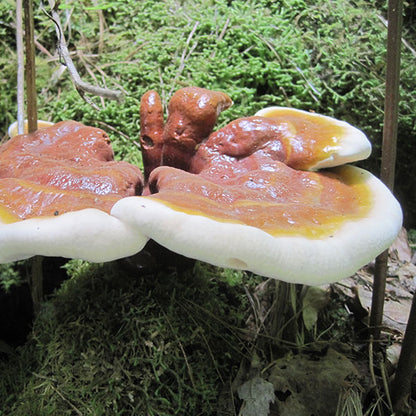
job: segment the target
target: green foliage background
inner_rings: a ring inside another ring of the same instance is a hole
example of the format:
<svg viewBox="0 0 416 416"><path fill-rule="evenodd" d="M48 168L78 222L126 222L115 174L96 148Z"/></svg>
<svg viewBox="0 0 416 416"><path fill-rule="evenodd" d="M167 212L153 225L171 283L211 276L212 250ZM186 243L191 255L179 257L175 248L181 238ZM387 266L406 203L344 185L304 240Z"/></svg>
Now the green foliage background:
<svg viewBox="0 0 416 416"><path fill-rule="evenodd" d="M59 62L54 25L41 10L39 2L35 1L37 53L38 118L55 121L72 119L103 128L110 133L117 158L140 165L139 132L139 105L142 94L152 88L159 92L165 105L176 89L191 85L224 91L231 96L235 104L220 116L219 126L235 118L252 114L265 106L280 105L315 111L345 120L362 129L374 144L372 158L359 164L378 174L383 120L386 28L380 19L386 13L384 2L377 0L283 0L277 1L255 0L167 0L163 1L109 0L65 0L60 7L65 33L74 62L85 81L125 91L123 104L92 98L102 111L97 111L81 99ZM73 277L46 305L35 325L30 343L9 358L11 366L4 368L0 391L0 415L86 414L160 414L203 415L215 414L217 397L222 386L230 381L241 357L234 347L241 339L234 330L243 320L239 285L229 284L236 278L241 285L241 274L233 276L221 290L211 282L223 279L220 272L202 268L185 275L158 276L155 280L133 279L111 266L92 266L74 261L68 265L68 274ZM409 46L402 49L401 94L396 192L405 210L406 226L416 228L416 167L415 160L416 57L410 48L416 49L415 5L405 4L405 29L403 35ZM15 63L14 0L3 0L0 4L0 130L6 139L7 126L16 119L16 67ZM3 287L9 287L17 278L13 269L6 265L1 271ZM189 309L191 302L199 303L202 308ZM166 388L175 384L175 391Z"/></svg>

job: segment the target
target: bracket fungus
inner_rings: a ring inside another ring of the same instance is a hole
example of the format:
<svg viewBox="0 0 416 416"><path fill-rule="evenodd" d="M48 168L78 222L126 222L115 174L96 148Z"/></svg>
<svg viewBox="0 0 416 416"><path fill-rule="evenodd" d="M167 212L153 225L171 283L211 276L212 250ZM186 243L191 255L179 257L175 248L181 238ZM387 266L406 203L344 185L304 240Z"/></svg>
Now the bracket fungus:
<svg viewBox="0 0 416 416"><path fill-rule="evenodd" d="M0 262L7 262L30 257L38 254L43 255L81 258L93 261L107 261L133 254L142 248L147 240L143 235L128 229L124 223L109 214L112 206L121 198L141 194L143 182L141 171L136 167L125 162L114 162L113 152L107 135L100 129L85 126L73 121L65 121L46 128L42 128L33 133L15 136L0 147Z"/></svg>
<svg viewBox="0 0 416 416"><path fill-rule="evenodd" d="M248 270L265 276L287 281L315 285L339 280L352 274L375 257L392 243L401 227L402 213L399 204L385 185L368 171L346 164L369 157L371 146L363 132L348 124L328 117L293 109L273 107L262 110L253 116L237 119L212 133L218 114L233 103L225 93L190 87L175 92L168 107L169 113L165 123L160 96L154 91L146 92L141 101L141 141L144 166L144 180L138 168L123 162L114 162L111 148L104 132L73 122L64 122L46 130L16 137L0 147L0 261L4 262L39 254L84 258L93 261L105 261L136 254L150 238L174 252L219 266Z"/></svg>
<svg viewBox="0 0 416 416"><path fill-rule="evenodd" d="M169 166L153 168L148 180L149 195L141 198L125 198L114 204L111 214L127 222L160 244L180 254L219 266L249 270L262 275L283 280L314 285L339 280L352 274L390 245L400 229L402 218L400 205L381 181L367 171L348 165L333 167L368 157L372 147L363 133L347 123L302 111L273 107L261 111L255 116L235 120L212 134L200 144L190 162L188 171Z"/></svg>

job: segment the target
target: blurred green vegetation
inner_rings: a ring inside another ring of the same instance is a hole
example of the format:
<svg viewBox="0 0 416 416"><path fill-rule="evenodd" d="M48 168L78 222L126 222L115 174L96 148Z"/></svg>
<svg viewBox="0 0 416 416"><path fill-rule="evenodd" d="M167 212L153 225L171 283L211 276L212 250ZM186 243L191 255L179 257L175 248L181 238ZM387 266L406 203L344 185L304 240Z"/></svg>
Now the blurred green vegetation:
<svg viewBox="0 0 416 416"><path fill-rule="evenodd" d="M12 286L20 285L22 282L19 272L13 267L13 264L0 264L0 289L4 290L7 293Z"/></svg>

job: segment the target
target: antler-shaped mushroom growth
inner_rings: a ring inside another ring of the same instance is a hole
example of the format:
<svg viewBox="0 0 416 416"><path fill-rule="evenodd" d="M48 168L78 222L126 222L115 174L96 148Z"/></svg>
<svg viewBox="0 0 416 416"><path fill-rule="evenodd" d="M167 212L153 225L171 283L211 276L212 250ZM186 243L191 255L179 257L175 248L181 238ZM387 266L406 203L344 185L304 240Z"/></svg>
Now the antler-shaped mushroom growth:
<svg viewBox="0 0 416 416"><path fill-rule="evenodd" d="M274 107L260 111L256 116L236 120L204 139L193 141L201 143L190 161L178 167L189 166L186 170L168 166L153 167L149 176L148 187L152 195L140 198L125 198L113 206L112 214L126 221L152 239L175 252L219 266L250 270L262 275L292 282L315 284L339 280L352 274L389 246L396 236L401 226L402 216L400 205L381 181L367 171L347 165L315 172L313 170L335 166L369 157L371 145L363 133L349 124L324 116L291 109ZM143 124L149 116L145 105L141 114ZM175 131L175 126L168 122L169 129ZM192 153L186 149L186 161ZM170 136L164 131L158 137Z"/></svg>
<svg viewBox="0 0 416 416"><path fill-rule="evenodd" d="M159 95L154 91L150 91L143 95L141 102L141 143L144 162L144 168L146 180L155 168L162 165L170 166L187 171L198 145L209 136L213 129L219 114L233 103L225 93L194 87L189 87L177 91L170 100L168 108L169 113L165 126L163 116L163 108Z"/></svg>
<svg viewBox="0 0 416 416"><path fill-rule="evenodd" d="M85 126L73 121L65 121L29 134L15 136L0 147L0 262L7 262L30 257L37 254L53 256L75 257L95 261L105 261L133 254L142 248L147 240L144 236L127 228L123 222L110 215L110 211L115 202L126 196L140 195L143 187L143 178L139 168L124 162L115 162L109 139L105 132L99 129Z"/></svg>

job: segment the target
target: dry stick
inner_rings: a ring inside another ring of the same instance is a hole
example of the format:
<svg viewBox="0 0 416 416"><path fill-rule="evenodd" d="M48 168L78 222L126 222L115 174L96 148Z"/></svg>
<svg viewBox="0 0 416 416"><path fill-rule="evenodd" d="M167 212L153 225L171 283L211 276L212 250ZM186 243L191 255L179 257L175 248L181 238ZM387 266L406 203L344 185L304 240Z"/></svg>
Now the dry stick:
<svg viewBox="0 0 416 416"><path fill-rule="evenodd" d="M82 52L78 52L78 56L80 60L84 66L86 70L93 80L97 83L98 83L97 79L95 75L89 66L84 57L84 55ZM103 97L100 97L102 108L105 108L105 104L104 99Z"/></svg>
<svg viewBox="0 0 416 416"><path fill-rule="evenodd" d="M35 50L34 33L33 0L24 0L25 41L26 65L26 84L27 106L28 130L29 133L37 130L37 106L36 83ZM38 316L43 296L43 279L42 266L43 256L35 256L31 262L31 267L30 286L34 316Z"/></svg>
<svg viewBox="0 0 416 416"><path fill-rule="evenodd" d="M371 378L376 395L376 401L375 406L378 410L378 414L381 416L382 414L382 409L381 404L382 400L376 378L374 370L374 363L373 342L373 338L374 337L370 336L369 349L369 369Z"/></svg>
<svg viewBox="0 0 416 416"><path fill-rule="evenodd" d="M17 116L18 134L24 134L24 59L23 36L23 11L22 0L16 0L16 41L17 63Z"/></svg>
<svg viewBox="0 0 416 416"><path fill-rule="evenodd" d="M169 93L168 96L172 96L175 85L178 81L180 75L184 69L185 67L185 63L196 47L198 42L196 41L190 49L188 50L191 40L196 31L196 30L200 23L199 21L196 21L186 41L186 44L184 49L182 53L181 60L180 64L174 79L172 83L172 88Z"/></svg>
<svg viewBox="0 0 416 416"><path fill-rule="evenodd" d="M41 375L34 372L31 372L34 376L40 379L50 382L49 386L50 386L53 391L57 393L58 396L74 410L77 414L81 416L83 415L81 411L59 391L55 386L56 383L57 385L57 380L56 380L52 378Z"/></svg>
<svg viewBox="0 0 416 416"><path fill-rule="evenodd" d="M388 250L386 250L377 257L375 263L374 278L372 298L370 318L370 327L376 343L379 340L380 336L382 320L383 319L384 303L388 263Z"/></svg>
<svg viewBox="0 0 416 416"><path fill-rule="evenodd" d="M391 394L393 403L393 408L397 416L408 414L407 410L409 410L408 397L409 399L411 388L412 378L416 364L416 297L414 294L413 298L412 305L406 330L399 359L395 377L392 384Z"/></svg>
<svg viewBox="0 0 416 416"><path fill-rule="evenodd" d="M222 29L222 30L217 39L217 43L218 43L222 40L225 35L227 28L230 22L230 18L227 18L227 19ZM215 57L216 53L216 49L214 49L211 54L210 57L212 59Z"/></svg>
<svg viewBox="0 0 416 416"><path fill-rule="evenodd" d="M40 255L36 255L31 260L31 272L29 280L29 286L30 286L33 308L34 317L38 316L40 311L43 298L43 261L44 257Z"/></svg>
<svg viewBox="0 0 416 416"><path fill-rule="evenodd" d="M104 14L102 9L98 8L97 13L98 11L99 21L99 37L98 50L98 54L101 54L104 48L104 43L105 25L106 27L105 21ZM93 3L95 7L98 7L98 3L97 0L94 0Z"/></svg>
<svg viewBox="0 0 416 416"><path fill-rule="evenodd" d="M32 132L37 130L37 107L36 84L35 52L34 37L33 0L24 0L25 39L26 65L26 85L27 107L28 128L28 132Z"/></svg>
<svg viewBox="0 0 416 416"><path fill-rule="evenodd" d="M99 109L85 93L90 93L94 95L121 102L123 98L123 92L116 90L112 90L92 85L82 80L70 56L61 24L59 15L56 10L53 0L49 0L49 4L51 8L51 14L48 14L44 9L44 11L50 18L55 23L58 40L58 47L60 55L64 61L75 87L78 92L83 99L97 110Z"/></svg>
<svg viewBox="0 0 416 416"><path fill-rule="evenodd" d="M390 393L389 388L388 376L384 360L384 358L381 352L380 352L376 355L378 355L378 361L381 377L383 382L383 386L385 393L387 401L388 406L390 411L393 411L393 407Z"/></svg>
<svg viewBox="0 0 416 416"><path fill-rule="evenodd" d="M380 178L387 185L390 190L393 190L394 183L396 156L397 130L399 94L400 68L401 34L402 22L402 0L389 0L388 21L387 50L386 85L386 89L384 111L384 120L381 167ZM388 251L386 250L376 258L370 322L374 339L378 340L380 336L380 327L382 322L388 261Z"/></svg>

